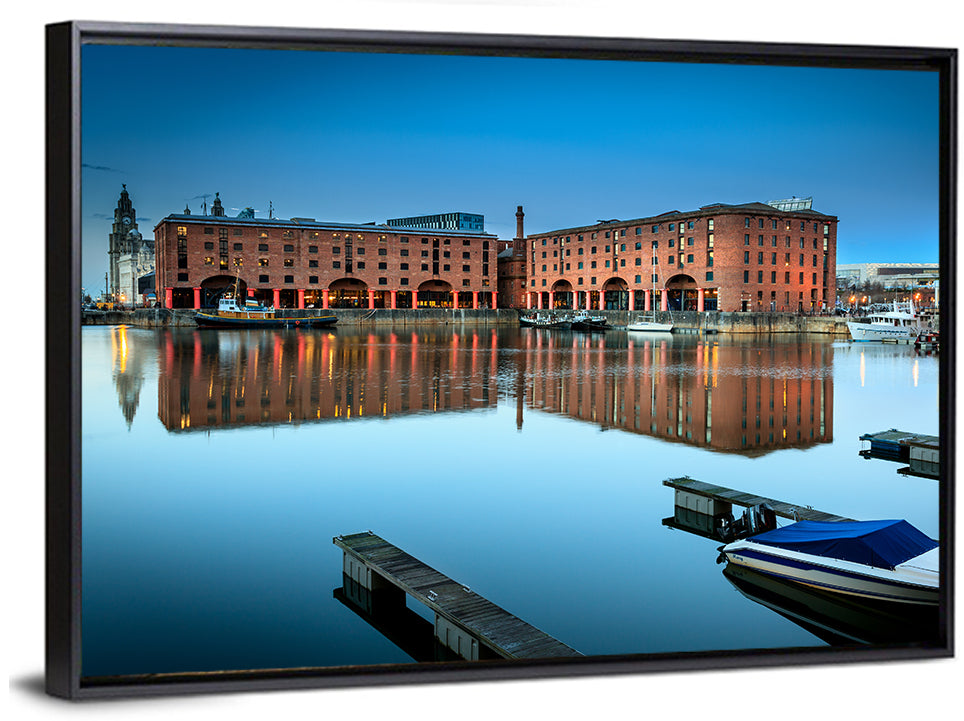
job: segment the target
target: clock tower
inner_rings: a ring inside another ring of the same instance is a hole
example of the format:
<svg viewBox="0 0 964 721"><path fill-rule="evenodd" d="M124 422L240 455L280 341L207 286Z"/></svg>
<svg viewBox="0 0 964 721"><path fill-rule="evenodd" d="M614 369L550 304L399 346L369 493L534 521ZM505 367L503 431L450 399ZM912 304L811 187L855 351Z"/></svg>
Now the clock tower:
<svg viewBox="0 0 964 721"><path fill-rule="evenodd" d="M131 232L137 230L135 210L133 206L125 184L124 185L115 209L111 232L109 236L109 266L110 274L109 291L114 296L122 290L119 285L119 272L118 261L121 255L129 254L138 250L133 247L135 239L139 239L139 234Z"/></svg>

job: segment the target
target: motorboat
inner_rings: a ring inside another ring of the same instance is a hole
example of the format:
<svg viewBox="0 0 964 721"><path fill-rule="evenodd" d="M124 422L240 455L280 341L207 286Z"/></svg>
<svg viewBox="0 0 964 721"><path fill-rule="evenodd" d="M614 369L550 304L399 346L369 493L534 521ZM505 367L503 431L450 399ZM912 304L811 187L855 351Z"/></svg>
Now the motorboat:
<svg viewBox="0 0 964 721"><path fill-rule="evenodd" d="M847 325L853 341L903 341L912 342L917 339L922 329L922 322L916 313L913 303L900 304L895 300L891 310L874 312L869 315L867 321L848 321Z"/></svg>
<svg viewBox="0 0 964 721"><path fill-rule="evenodd" d="M568 330L572 328L572 322L565 318L556 316L548 312L538 312L534 314L524 315L520 315L520 325L524 327L533 327L549 329Z"/></svg>
<svg viewBox="0 0 964 721"><path fill-rule="evenodd" d="M729 543L721 548L721 559L733 565L746 567L760 573L825 591L874 600L933 606L939 602L939 544L905 520L847 521L825 522L804 520Z"/></svg>
<svg viewBox="0 0 964 721"><path fill-rule="evenodd" d="M608 322L605 316L588 314L588 311L583 310L575 313L571 319L571 324L572 330L581 331L605 331L608 327Z"/></svg>
<svg viewBox="0 0 964 721"><path fill-rule="evenodd" d="M213 312L200 310L195 313L195 322L199 327L212 328L311 328L331 326L337 322L337 317L330 313L301 317L293 317L279 316L274 308L262 305L254 298L239 299L236 290L224 293L219 299L217 309Z"/></svg>

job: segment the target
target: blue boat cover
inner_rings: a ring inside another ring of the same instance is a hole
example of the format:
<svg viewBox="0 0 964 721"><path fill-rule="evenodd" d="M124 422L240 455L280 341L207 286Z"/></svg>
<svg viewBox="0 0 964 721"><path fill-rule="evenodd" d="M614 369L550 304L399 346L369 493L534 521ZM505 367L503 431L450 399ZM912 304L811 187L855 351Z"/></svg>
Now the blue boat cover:
<svg viewBox="0 0 964 721"><path fill-rule="evenodd" d="M802 521L751 537L747 540L762 544L825 557L855 562L879 568L893 569L898 565L938 546L938 542L933 540L904 520L879 520L875 521L848 521L830 522Z"/></svg>

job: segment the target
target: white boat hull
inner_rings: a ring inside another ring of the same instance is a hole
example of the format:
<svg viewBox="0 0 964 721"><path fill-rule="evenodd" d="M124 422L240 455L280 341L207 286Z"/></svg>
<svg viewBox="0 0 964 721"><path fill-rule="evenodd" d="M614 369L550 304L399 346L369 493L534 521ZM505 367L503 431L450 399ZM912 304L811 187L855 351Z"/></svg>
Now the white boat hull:
<svg viewBox="0 0 964 721"><path fill-rule="evenodd" d="M653 321L639 321L628 324L625 328L629 331L658 332L672 332L673 328L673 323L660 323Z"/></svg>
<svg viewBox="0 0 964 721"><path fill-rule="evenodd" d="M854 341L914 341L919 333L919 329L913 327L871 323L848 322L847 326Z"/></svg>
<svg viewBox="0 0 964 721"><path fill-rule="evenodd" d="M803 584L818 589L862 598L912 604L935 605L939 603L939 573L937 569L938 549L934 549L898 566L893 570L872 567L857 563L783 549L752 542L751 538L725 545L723 552L728 562L755 570L761 573Z"/></svg>

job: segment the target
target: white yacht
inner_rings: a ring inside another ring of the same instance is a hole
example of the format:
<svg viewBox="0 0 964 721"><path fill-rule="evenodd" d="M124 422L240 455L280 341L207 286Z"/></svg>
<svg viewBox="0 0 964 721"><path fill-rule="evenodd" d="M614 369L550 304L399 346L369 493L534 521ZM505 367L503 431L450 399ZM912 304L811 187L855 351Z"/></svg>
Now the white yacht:
<svg viewBox="0 0 964 721"><path fill-rule="evenodd" d="M656 299L656 284L655 280L658 269L656 251L656 247L654 244L653 249L652 270L654 279L651 300L651 310L649 314L638 316L635 321L630 322L625 329L629 331L656 332L672 332L673 328L673 322L665 323L656 321L656 311L655 307Z"/></svg>
<svg viewBox="0 0 964 721"><path fill-rule="evenodd" d="M892 310L881 312L876 312L869 315L869 322L848 321L847 326L854 341L912 341L916 340L922 328L922 324L914 309L913 303L901 305L895 301Z"/></svg>
<svg viewBox="0 0 964 721"><path fill-rule="evenodd" d="M658 332L672 332L673 328L673 323L662 323L658 322L654 319L648 319L645 317L639 317L636 321L632 322L625 327L629 331Z"/></svg>

